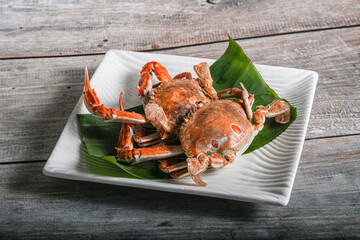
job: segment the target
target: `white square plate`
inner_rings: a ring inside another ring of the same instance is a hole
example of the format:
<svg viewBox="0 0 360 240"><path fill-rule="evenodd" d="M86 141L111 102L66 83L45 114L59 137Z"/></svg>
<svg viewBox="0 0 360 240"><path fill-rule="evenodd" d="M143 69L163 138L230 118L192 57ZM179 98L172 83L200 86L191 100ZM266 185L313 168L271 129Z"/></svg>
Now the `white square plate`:
<svg viewBox="0 0 360 240"><path fill-rule="evenodd" d="M298 111L298 116L295 122L281 135L269 144L249 154L242 156L233 163L219 170L208 171L201 175L203 180L208 183L208 187L199 187L194 185L190 177L177 180L173 179L165 180L148 180L124 178L96 174L85 165L81 158L82 145L75 114L83 114L88 112L84 105L81 97L74 109L54 149L43 170L44 175L62 178L96 182L174 192L216 197L243 201L287 205L289 200L302 149L318 77L316 72L304 70L260 65L255 65L266 82L280 97L288 100ZM137 90L139 73L143 65L150 61L157 61L164 65L172 76L185 71L192 71L193 76L197 76L192 70L194 65L204 61L212 64L215 60L189 57L111 50L107 52L91 80L91 85L95 89L100 99L107 107L118 108L118 99L120 92L124 92L123 96L125 108L141 105ZM98 168L113 168L107 162Z"/></svg>

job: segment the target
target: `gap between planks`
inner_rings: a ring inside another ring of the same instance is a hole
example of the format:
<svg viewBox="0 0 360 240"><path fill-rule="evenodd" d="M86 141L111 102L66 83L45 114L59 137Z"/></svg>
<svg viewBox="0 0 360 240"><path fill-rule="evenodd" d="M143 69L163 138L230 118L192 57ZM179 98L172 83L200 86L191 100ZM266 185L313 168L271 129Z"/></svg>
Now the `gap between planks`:
<svg viewBox="0 0 360 240"><path fill-rule="evenodd" d="M317 1L307 0L299 1L293 0L285 1L281 0L263 1L220 1L216 4L206 4L204 0L190 1L139 1L121 1L121 4L110 4L103 2L97 2L96 7L90 2L86 4L80 4L76 1L70 1L66 4L60 4L56 1L47 1L19 3L15 5L10 5L11 1L0 8L3 25L0 29L1 41L4 51L0 52L2 57L19 57L41 55L57 55L85 53L102 53L108 49L141 50L165 48L180 45L185 45L226 40L226 35L230 34L234 39L282 33L348 26L360 23L358 11L360 7L357 0L342 1L330 0ZM161 3L161 9L157 4Z"/></svg>
<svg viewBox="0 0 360 240"><path fill-rule="evenodd" d="M359 23L354 25L344 26L324 28L313 29L297 31L272 34L268 34L260 36L256 36L239 38L234 38L235 41L256 39L272 37L279 36L299 34L314 32L324 31L328 31L340 29L355 28L360 27ZM1 58L0 56L0 61L5 60L27 59L50 58L76 57L83 56L98 56L103 55L109 50L105 50L107 51L93 53L73 54L50 55L37 55L31 56L13 57L9 57ZM136 52L155 52L165 50L170 50L183 48L201 46L210 44L223 43L228 41L228 39L224 40L221 40L205 42L193 44L182 45L171 47L167 47L152 49L140 50Z"/></svg>

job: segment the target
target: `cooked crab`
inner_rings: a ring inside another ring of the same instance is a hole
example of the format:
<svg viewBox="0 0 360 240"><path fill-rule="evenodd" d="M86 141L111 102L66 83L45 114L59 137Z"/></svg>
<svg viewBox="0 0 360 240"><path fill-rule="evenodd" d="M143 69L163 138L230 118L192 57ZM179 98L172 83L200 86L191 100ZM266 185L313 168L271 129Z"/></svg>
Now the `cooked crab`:
<svg viewBox="0 0 360 240"><path fill-rule="evenodd" d="M209 85L212 81L208 64L202 63L194 67L200 78L199 84L186 73L182 73L173 79L161 80L167 75L160 71L159 67L155 67L153 62L144 66L138 88L144 102L146 116L135 113L125 112L120 94L120 111L109 109L101 105L94 91L90 89L87 73L84 91L87 108L96 115L111 121L118 121L124 123L120 135L118 145L118 156L127 158L130 163L134 163L156 159L162 159L158 167L165 172L170 173L172 177L177 178L190 175L196 184L200 186L207 186L200 176L208 167L220 168L232 162L248 148L254 138L263 127L266 117L270 118L274 117L276 122L283 124L288 123L291 117L290 109L287 103L278 99L272 103L268 107L258 106L254 114L251 109L254 101L254 96L248 93L244 86L240 83L241 89L233 88L224 90L216 94L215 90ZM137 124L147 124L150 120L159 131L151 136L137 136L137 140L155 141L155 135L159 136L176 133L180 136L181 145L166 145L166 142L155 146L134 149L134 141L135 137L133 132ZM173 164L172 160L164 159L185 153L187 157L186 161ZM150 72L154 70L161 83L152 88ZM199 89L194 92L190 90L189 85ZM180 93L184 93L187 97L183 99ZM239 100L228 100L224 98L236 98ZM172 99L169 103L165 100ZM183 105L189 106L184 109ZM173 99L173 95L178 96Z"/></svg>
<svg viewBox="0 0 360 240"><path fill-rule="evenodd" d="M144 105L145 115L125 111L120 102L120 110L105 107L100 101L95 92L90 85L87 69L85 76L85 85L84 90L85 104L89 111L96 116L100 117L107 121L114 121L123 123L124 125L119 137L117 152L118 157L128 159L129 162L134 163L155 159L161 159L182 154L184 153L181 146L165 145L150 146L162 141L166 143L173 137L178 135L182 123L184 118L188 113L196 108L199 102L206 103L218 98L216 92L212 86L209 67L207 63L202 63L194 66L194 70L199 75L199 79L192 78L191 72L184 72L179 74L172 78L164 66L156 62L149 62L142 67L141 75L138 86L139 94ZM158 132L145 136L143 129L137 125L149 125L150 121ZM153 85L152 83L152 74L153 72L161 83ZM136 141L141 148L134 148L134 141Z"/></svg>
<svg viewBox="0 0 360 240"><path fill-rule="evenodd" d="M219 98L236 97L240 100L214 100L205 104L200 103L198 109L191 114L185 121L180 132L180 140L187 156L186 161L174 164L169 160L162 160L159 166L164 172L170 173L172 177L179 178L190 174L195 183L200 186L208 185L201 179L200 174L204 172L208 167L216 168L220 168L232 162L246 150L249 146L258 132L262 130L265 121L265 117L270 118L274 117L276 122L283 124L289 123L291 116L290 109L287 103L279 99L270 104L268 107L258 106L256 111L253 114L251 107L254 101L254 97L248 93L244 86L240 83L242 90L235 88L222 91L218 93Z"/></svg>

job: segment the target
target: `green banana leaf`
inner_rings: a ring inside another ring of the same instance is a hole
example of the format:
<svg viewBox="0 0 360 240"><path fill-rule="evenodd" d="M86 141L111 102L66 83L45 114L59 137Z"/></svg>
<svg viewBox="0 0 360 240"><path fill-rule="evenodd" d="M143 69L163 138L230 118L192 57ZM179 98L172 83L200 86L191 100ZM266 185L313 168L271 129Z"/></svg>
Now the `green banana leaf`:
<svg viewBox="0 0 360 240"><path fill-rule="evenodd" d="M245 54L242 48L229 36L229 46L223 55L214 63L210 67L211 74L214 81L213 86L217 92L230 88L239 88L239 83L242 82L247 91L255 96L255 100L252 109L254 112L257 106L261 105L266 106L280 97L267 85L253 64ZM286 124L277 124L274 119L266 119L264 127L255 138L244 154L249 153L267 144L273 140L286 130L297 117L297 110L289 104L291 113L291 121Z"/></svg>
<svg viewBox="0 0 360 240"><path fill-rule="evenodd" d="M105 122L101 119L93 116L89 114L78 114L77 117L78 123L83 141L86 145L89 154L96 157L115 156L116 152L115 148L121 127L120 123Z"/></svg>
<svg viewBox="0 0 360 240"><path fill-rule="evenodd" d="M91 163L97 160L110 162L121 169L120 177L128 177L148 179L163 179L170 177L158 169L158 165L157 161L151 161L134 165L123 163L123 159L116 160L115 156L116 154L115 148L121 127L121 123L114 123L106 122L89 114L82 115L78 114L77 118L83 141L88 151L88 155L84 154L84 158L88 159ZM214 81L212 86L218 91L229 88L235 87L239 88L239 82L243 83L248 92L255 95L255 99L253 107L254 112L258 105L266 106L280 97L267 85L255 67L238 44L233 39L229 37L229 45L225 53L209 68ZM287 124L278 124L272 119L267 119L263 129L255 138L250 146L244 154L249 153L265 145L273 140L288 128L298 115L296 109L289 104L291 111L291 121ZM139 113L143 113L142 105L126 111L133 111Z"/></svg>
<svg viewBox="0 0 360 240"><path fill-rule="evenodd" d="M114 163L110 161L105 161L102 159L98 157L93 156L89 154L85 144L82 144L81 147L80 154L81 158L80 165L78 166L80 170L85 169L87 170L87 172L103 176L115 177L128 178L140 178L125 171L121 168L119 168L119 166L114 165ZM110 157L114 159L116 158L114 157Z"/></svg>
<svg viewBox="0 0 360 240"><path fill-rule="evenodd" d="M170 178L168 174L166 174L159 170L157 161L152 161L141 163L134 165L129 165L121 162L127 161L124 159L115 160L116 152L115 148L121 127L121 123L117 123L105 122L101 119L88 114L78 114L77 119L81 135L87 151L81 150L81 158L85 163L86 167L90 172L108 176L115 176L127 178L154 179L165 179ZM106 163L110 163L118 167L119 172L115 173L112 168L109 168ZM128 111L135 111L141 113L142 106L137 108L128 109Z"/></svg>

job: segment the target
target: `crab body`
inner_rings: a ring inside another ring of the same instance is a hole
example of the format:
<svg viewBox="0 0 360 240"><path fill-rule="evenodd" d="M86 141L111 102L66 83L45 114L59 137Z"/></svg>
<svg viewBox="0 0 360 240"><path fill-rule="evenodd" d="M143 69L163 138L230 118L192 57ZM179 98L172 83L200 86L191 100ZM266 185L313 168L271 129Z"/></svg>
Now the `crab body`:
<svg viewBox="0 0 360 240"><path fill-rule="evenodd" d="M240 100L214 100L205 104L200 104L196 111L193 112L185 119L180 131L180 140L187 156L186 162L179 163L171 165L165 160L160 164L160 168L169 173L176 178L190 175L196 184L200 186L206 186L207 184L203 182L200 176L208 167L217 168L223 167L231 163L248 148L259 131L264 127L265 117L274 117L276 122L284 124L290 120L290 109L287 103L278 99L271 103L268 107L258 106L256 111L252 114L251 107L254 101L254 97L248 93L242 84L240 84L242 90L238 89L228 89L218 93L220 98L231 97L237 96Z"/></svg>
<svg viewBox="0 0 360 240"><path fill-rule="evenodd" d="M197 106L197 102L202 102L206 103L210 101L209 97L206 96L201 87L196 79L191 79L184 78L182 79L175 79L165 83L161 84L158 88L154 89L149 101L145 106L145 112L147 119L149 119L157 129L161 131L161 122L159 125L159 112L163 112L170 126L173 126L173 129L168 130L177 134L180 127L183 122L185 116L187 116L191 110L194 110Z"/></svg>
<svg viewBox="0 0 360 240"><path fill-rule="evenodd" d="M197 156L200 154L218 153L230 159L235 156L230 156L228 152L232 152L236 155L241 155L243 151L245 151L254 136L253 131L253 126L248 119L244 110L240 104L236 102L227 100L219 100L217 101L213 101L198 109L194 113L190 118L188 122L184 124L181 134L181 142L188 156Z"/></svg>

